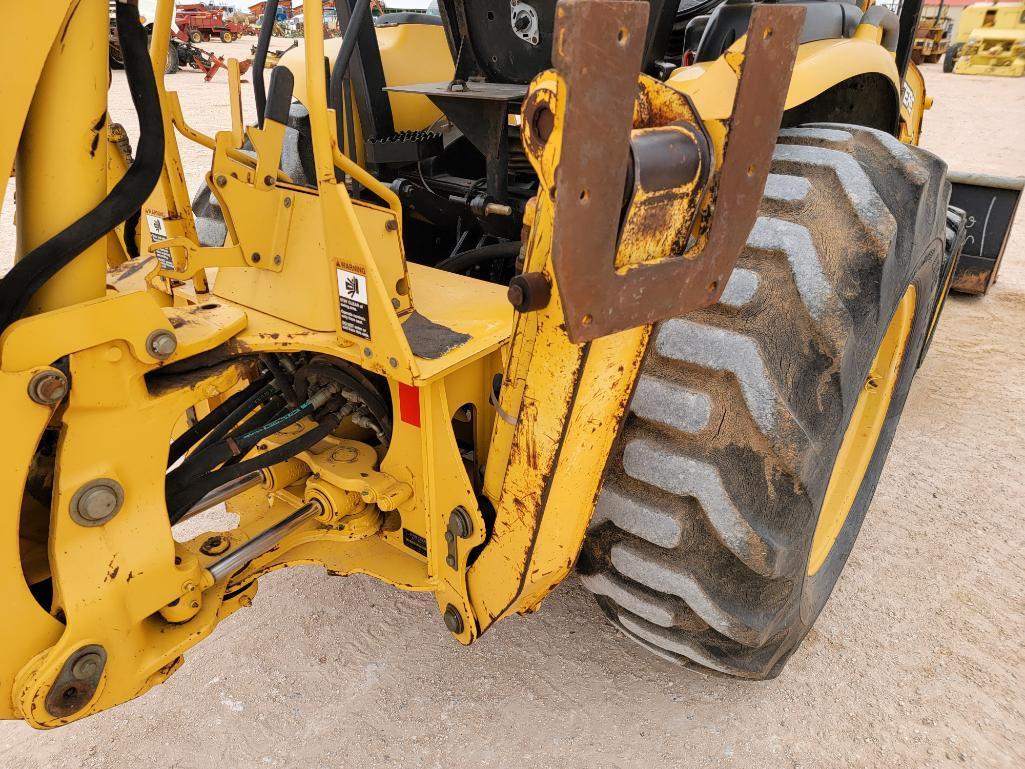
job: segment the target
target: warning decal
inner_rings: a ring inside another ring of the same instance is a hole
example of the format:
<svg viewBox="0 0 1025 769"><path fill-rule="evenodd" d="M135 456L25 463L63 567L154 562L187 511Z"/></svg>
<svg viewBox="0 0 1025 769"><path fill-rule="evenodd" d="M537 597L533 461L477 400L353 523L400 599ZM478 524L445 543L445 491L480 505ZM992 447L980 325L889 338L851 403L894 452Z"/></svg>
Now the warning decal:
<svg viewBox="0 0 1025 769"><path fill-rule="evenodd" d="M365 275L347 269L337 268L337 277L341 325L342 331L370 340L369 307L367 289L367 281Z"/></svg>
<svg viewBox="0 0 1025 769"><path fill-rule="evenodd" d="M146 214L151 241L154 243L167 240L167 237L163 219L157 216ZM154 251L155 255L160 265L163 269L173 271L175 267L169 248L161 248Z"/></svg>

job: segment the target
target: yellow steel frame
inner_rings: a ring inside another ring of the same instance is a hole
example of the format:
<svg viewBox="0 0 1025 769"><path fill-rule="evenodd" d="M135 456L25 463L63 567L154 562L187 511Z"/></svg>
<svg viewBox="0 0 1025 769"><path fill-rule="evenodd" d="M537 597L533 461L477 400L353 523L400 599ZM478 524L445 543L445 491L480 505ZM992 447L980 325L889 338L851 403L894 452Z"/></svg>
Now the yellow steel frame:
<svg viewBox="0 0 1025 769"><path fill-rule="evenodd" d="M303 94L311 119L316 190L295 185L277 169L284 127L272 120L246 130L256 157L239 152L241 125L236 112L230 129L207 137L185 124L176 94L162 87L167 39L156 33L151 49L166 137L163 173L141 214L159 219L169 239L156 241L140 226L143 274L128 280L121 250L107 241L87 250L46 286L30 312L0 336L0 395L9 417L0 472L0 586L13 632L0 643L0 718L20 718L39 728L58 726L137 696L174 673L188 650L230 613L251 602L260 575L293 564L320 564L335 574L367 573L406 590L433 592L455 638L468 644L502 616L532 610L573 567L651 329L635 328L582 345L569 342L551 259L554 183L559 161L564 84L556 72L542 73L531 88L551 90L554 130L543 148L528 154L542 185L531 211L525 270L544 274L552 287L551 302L540 311L514 314L499 287L405 262L400 205L391 191L340 152L333 111L327 107L321 0L306 0ZM258 352L328 354L388 378L394 399L416 403L417 419L397 419L388 449L379 457L352 427L268 473L263 487L233 499L240 526L213 535L223 549L237 547L312 498L324 511L230 577L212 583L210 535L176 543L165 512L164 487L168 445L187 411L222 399L252 375L245 357ZM0 84L9 117L0 123L0 158L17 164L19 188L19 256L101 201L125 164L103 151L77 153L106 122L105 90L69 86L107 79L105 2L81 0L44 17L24 8L22 74ZM213 152L207 181L224 211L229 237L223 248L199 245L175 132ZM701 87L725 78L735 86L743 57L743 39L727 54L725 67L676 77L674 85L693 94L721 164L734 92ZM98 685L83 708L58 717L45 704L71 654L95 644L107 654ZM69 512L75 492L97 478L112 479L124 488L123 508L102 526L81 526ZM369 298L369 339L343 326L338 313L338 270L365 277ZM60 435L49 510L23 491L43 434ZM151 387L146 378L164 366L216 348L237 356L234 361ZM436 357L419 356L411 321L418 315L467 338L464 343ZM59 364L74 383L64 401L48 407L27 396L32 378ZM477 451L470 473L455 438L452 423L471 417ZM384 205L354 201L336 177L336 167L374 192ZM154 330L174 333L178 349L160 360L146 344ZM470 534L445 544L453 509L468 516ZM486 541L482 498L494 504L495 520L487 544L471 564L471 553ZM28 587L52 577L53 600L43 607ZM155 29L169 28L173 2L159 0ZM505 375L497 410L488 404L496 373ZM53 173L69 193L54 201ZM646 253L643 242L621 244L629 254ZM848 45L880 51L862 36ZM237 68L230 67L233 101L237 101ZM207 282L207 268L219 269L216 285ZM804 50L813 65L825 52Z"/></svg>

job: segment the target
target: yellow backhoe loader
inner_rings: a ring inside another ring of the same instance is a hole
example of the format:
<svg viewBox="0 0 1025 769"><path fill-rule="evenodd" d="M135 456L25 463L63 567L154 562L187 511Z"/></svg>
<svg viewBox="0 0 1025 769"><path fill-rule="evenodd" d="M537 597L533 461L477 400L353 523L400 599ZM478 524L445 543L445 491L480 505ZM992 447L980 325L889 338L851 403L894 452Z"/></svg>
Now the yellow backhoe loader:
<svg viewBox="0 0 1025 769"><path fill-rule="evenodd" d="M321 0L305 0L305 40L264 75L271 24L264 24L252 73L258 122L244 126L237 62L229 62L230 109L213 137L191 127L164 71L173 2L158 1L150 49L133 1L116 3L117 35L136 116L108 112L107 2L56 0L7 8L17 70L1 82L0 161L16 178L16 263L0 282L0 397L7 425L0 459L0 586L8 630L0 643L0 715L44 728L66 724L138 696L168 678L223 618L251 604L261 579L282 566L317 563L333 575L368 574L404 590L433 593L446 632L468 645L505 616L532 612L574 569L622 633L660 656L755 680L778 674L826 603L865 517L910 387L942 307L963 229L942 161L916 147L926 100L921 76L909 61L920 3L907 2L900 18L879 4L822 1L670 0L442 0L437 14L370 14L367 0L338 3L344 37L324 43ZM181 524L226 501L239 526L180 541ZM186 189L179 143L201 144L211 155L202 190ZM134 149L116 120L140 125Z"/></svg>

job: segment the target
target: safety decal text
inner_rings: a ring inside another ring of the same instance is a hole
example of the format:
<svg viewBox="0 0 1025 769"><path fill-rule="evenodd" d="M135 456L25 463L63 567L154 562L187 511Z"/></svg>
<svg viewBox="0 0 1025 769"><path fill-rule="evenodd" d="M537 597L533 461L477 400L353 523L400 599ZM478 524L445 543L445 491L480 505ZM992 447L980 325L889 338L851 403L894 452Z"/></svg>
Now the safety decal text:
<svg viewBox="0 0 1025 769"><path fill-rule="evenodd" d="M369 306L366 276L351 269L337 268L337 278L341 327L343 331L368 340L370 339Z"/></svg>
<svg viewBox="0 0 1025 769"><path fill-rule="evenodd" d="M155 243L168 240L163 219L157 216L146 214L151 241ZM162 269L174 271L175 267L169 248L158 248L154 253Z"/></svg>

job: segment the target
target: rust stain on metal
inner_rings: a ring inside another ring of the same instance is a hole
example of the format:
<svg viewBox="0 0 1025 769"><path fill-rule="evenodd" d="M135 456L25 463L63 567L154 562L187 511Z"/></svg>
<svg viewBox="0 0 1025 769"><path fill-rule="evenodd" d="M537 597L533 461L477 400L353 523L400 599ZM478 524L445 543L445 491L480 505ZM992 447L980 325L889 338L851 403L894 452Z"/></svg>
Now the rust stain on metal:
<svg viewBox="0 0 1025 769"><path fill-rule="evenodd" d="M989 288L992 271L988 270L976 271L964 269L958 269L954 276L949 290L965 293L977 295L985 294Z"/></svg>
<svg viewBox="0 0 1025 769"><path fill-rule="evenodd" d="M565 311L567 332L572 342L582 342L691 311L716 301L721 292L754 222L768 172L805 10L798 6L759 5L753 13L721 173L709 183L717 196L714 213L706 207L698 232L708 232L704 248L692 254L654 253L625 271L615 271L624 190L627 180L628 146L633 130L645 120L686 119L685 103L662 83L638 81L648 4L625 1L616 3L577 3L558 5L556 39L564 41L552 58L566 84L561 156L556 175L555 217L552 257ZM666 242L651 240L651 226L639 225L635 248L665 249ZM696 206L705 188L694 183L689 189ZM602 89L593 88L593 72L605 72ZM702 133L696 115L690 129Z"/></svg>

